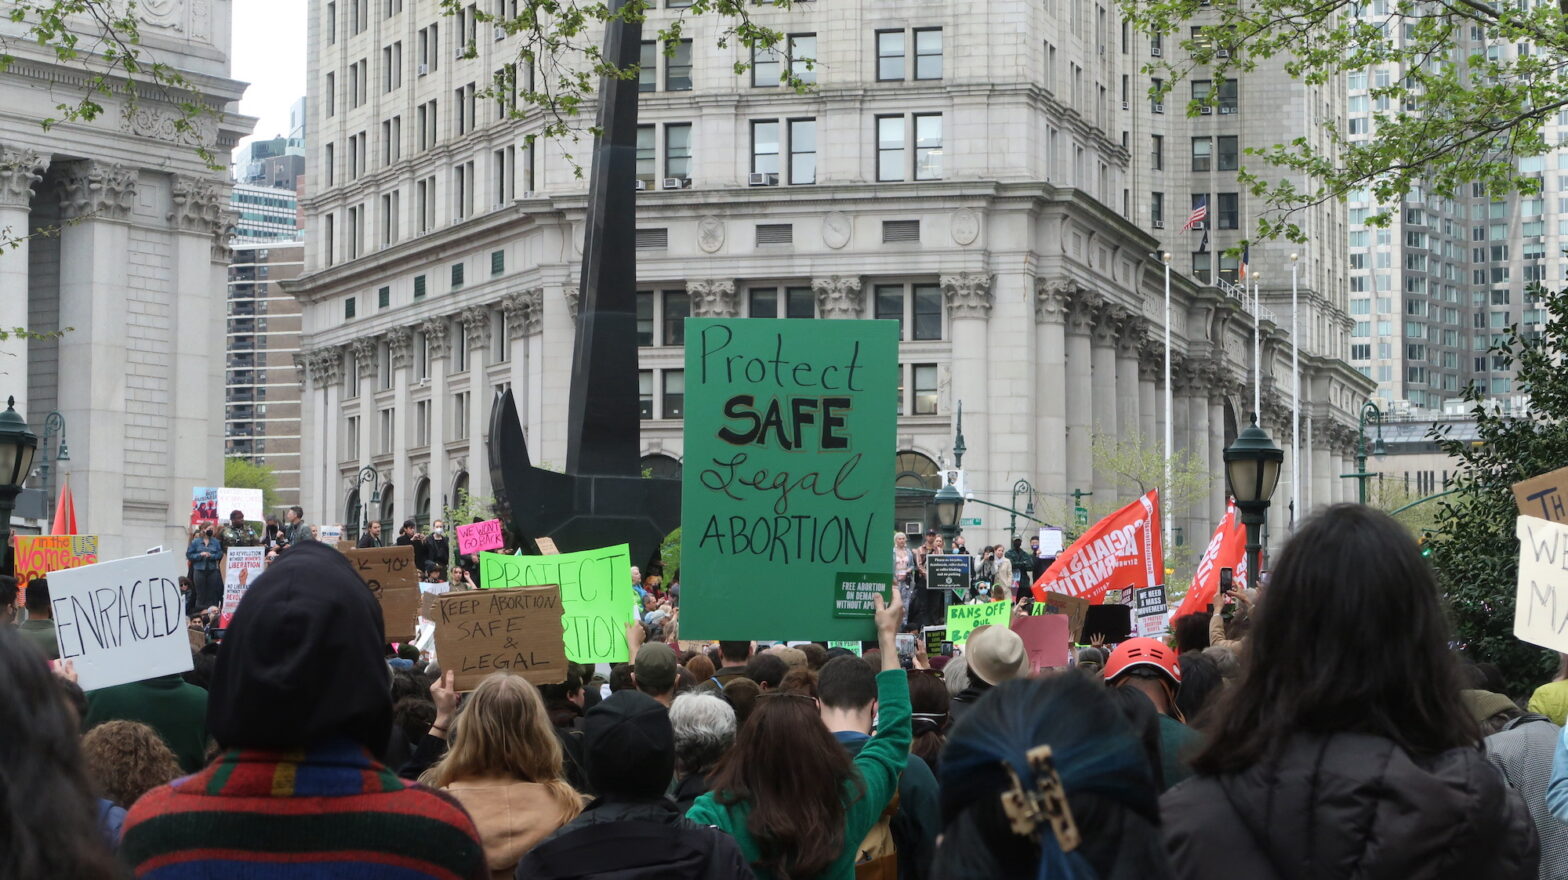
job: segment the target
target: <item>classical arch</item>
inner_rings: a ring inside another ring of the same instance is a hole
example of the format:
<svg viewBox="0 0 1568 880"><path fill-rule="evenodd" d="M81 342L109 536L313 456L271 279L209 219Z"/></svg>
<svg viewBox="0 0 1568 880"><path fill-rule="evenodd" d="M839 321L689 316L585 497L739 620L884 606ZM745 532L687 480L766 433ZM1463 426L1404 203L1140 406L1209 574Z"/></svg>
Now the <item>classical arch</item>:
<svg viewBox="0 0 1568 880"><path fill-rule="evenodd" d="M394 519L395 515L394 495L395 489L394 485L388 484L382 488L381 493L380 509L377 515L377 519L381 522L383 543L390 544L400 524Z"/></svg>
<svg viewBox="0 0 1568 880"><path fill-rule="evenodd" d="M362 512L359 492L357 488L349 490L343 509L344 538L352 541L357 540L360 533Z"/></svg>
<svg viewBox="0 0 1568 880"><path fill-rule="evenodd" d="M680 461L672 456L662 453L655 453L641 457L640 470L651 477L680 479L682 472L682 466Z"/></svg>
<svg viewBox="0 0 1568 880"><path fill-rule="evenodd" d="M921 453L911 450L904 450L897 453L895 461L895 490L909 488L935 490L941 487L941 473L936 461ZM923 532L928 519L928 499L920 496L901 496L895 495L895 523L897 528L910 534L917 535Z"/></svg>
<svg viewBox="0 0 1568 880"><path fill-rule="evenodd" d="M428 477L421 477L416 485L413 516L421 532L428 528L431 518L430 481Z"/></svg>

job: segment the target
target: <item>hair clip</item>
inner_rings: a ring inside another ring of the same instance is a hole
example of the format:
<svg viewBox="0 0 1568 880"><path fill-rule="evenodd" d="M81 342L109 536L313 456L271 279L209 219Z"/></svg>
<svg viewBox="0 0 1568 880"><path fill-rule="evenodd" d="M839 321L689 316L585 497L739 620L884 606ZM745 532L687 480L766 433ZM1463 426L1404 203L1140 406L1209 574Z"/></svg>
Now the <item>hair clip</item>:
<svg viewBox="0 0 1568 880"><path fill-rule="evenodd" d="M1074 821L1061 779L1054 766L1051 746L1041 745L1029 750L1026 756L1036 782L1033 791L1025 790L1024 785L1010 764L1003 762L1011 781L1011 788L1001 794L1002 805L1015 834L1038 839L1040 823L1049 822L1061 851L1070 852L1081 844L1081 836Z"/></svg>

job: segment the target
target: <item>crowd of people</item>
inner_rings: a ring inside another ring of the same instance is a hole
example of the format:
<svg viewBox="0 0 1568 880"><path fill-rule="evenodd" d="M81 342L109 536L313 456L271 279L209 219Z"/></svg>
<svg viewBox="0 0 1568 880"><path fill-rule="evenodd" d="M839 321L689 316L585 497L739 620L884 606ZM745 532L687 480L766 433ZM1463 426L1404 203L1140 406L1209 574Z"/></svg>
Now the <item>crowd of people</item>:
<svg viewBox="0 0 1568 880"><path fill-rule="evenodd" d="M388 645L378 606L343 555L318 542L294 541L250 587L219 643L194 629L192 672L82 694L69 664L49 663L46 579L27 584L27 621L11 626L17 587L0 579L0 878L214 877L713 878L924 880L928 878L1499 878L1568 877L1568 744L1562 733L1568 666L1521 709L1495 669L1454 651L1435 579L1407 531L1383 513L1341 504L1304 521L1279 556L1264 590L1220 597L1215 610L1175 620L1169 637L1080 646L1069 668L1034 670L1021 638L1006 626L979 627L952 657L898 649L925 548L897 545L892 599L875 603L876 641L855 650L818 643L681 642L678 584L633 573L643 610L627 632L629 662L608 668L571 665L558 684L497 673L459 694L454 676L411 645ZM1021 543L980 556L995 584L1036 566Z"/></svg>

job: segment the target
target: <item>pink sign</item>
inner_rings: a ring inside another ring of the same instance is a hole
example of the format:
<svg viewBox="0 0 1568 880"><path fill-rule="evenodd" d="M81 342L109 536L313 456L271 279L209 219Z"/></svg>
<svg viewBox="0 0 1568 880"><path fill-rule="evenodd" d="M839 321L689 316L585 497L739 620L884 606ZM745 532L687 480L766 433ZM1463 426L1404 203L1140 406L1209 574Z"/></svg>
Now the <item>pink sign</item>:
<svg viewBox="0 0 1568 880"><path fill-rule="evenodd" d="M1068 661L1068 642L1069 620L1068 615L1048 614L1044 615L1015 617L1012 622L1012 628L1023 640L1033 670L1066 666Z"/></svg>
<svg viewBox="0 0 1568 880"><path fill-rule="evenodd" d="M494 519L468 525L459 525L456 529L458 544L458 550L461 555L470 555L487 550L497 550L504 547L502 528L500 521Z"/></svg>

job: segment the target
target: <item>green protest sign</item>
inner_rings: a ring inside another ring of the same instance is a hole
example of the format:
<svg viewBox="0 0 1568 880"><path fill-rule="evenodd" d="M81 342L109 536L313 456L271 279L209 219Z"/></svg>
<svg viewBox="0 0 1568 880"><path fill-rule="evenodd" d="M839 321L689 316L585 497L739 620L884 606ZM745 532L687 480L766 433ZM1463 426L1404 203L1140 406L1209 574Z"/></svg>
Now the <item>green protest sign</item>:
<svg viewBox="0 0 1568 880"><path fill-rule="evenodd" d="M519 556L480 552L480 587L490 589L559 584L562 602L566 655L569 660L580 663L616 663L630 661L624 630L633 619L636 597L631 587L629 547L624 544L596 550L538 556Z"/></svg>
<svg viewBox="0 0 1568 880"><path fill-rule="evenodd" d="M863 656L862 646L862 642L858 641L829 641L827 644L829 650L836 648L844 648L852 652L857 656Z"/></svg>
<svg viewBox="0 0 1568 880"><path fill-rule="evenodd" d="M946 624L947 640L955 644L966 642L968 637L973 630L983 625L994 625L1009 626L1013 607L1010 602L1004 600L971 605L952 605L947 608Z"/></svg>
<svg viewBox="0 0 1568 880"><path fill-rule="evenodd" d="M843 573L870 573L891 584L895 431L898 401L897 323L889 321L824 320L686 319L681 636L700 639L766 639L781 633L797 639L871 639L875 628L870 618L837 616Z"/></svg>
<svg viewBox="0 0 1568 880"><path fill-rule="evenodd" d="M886 603L891 601L892 578L887 575L871 573L839 573L835 578L835 598L833 616L841 618L860 618L873 619L875 614L874 597L880 593Z"/></svg>

